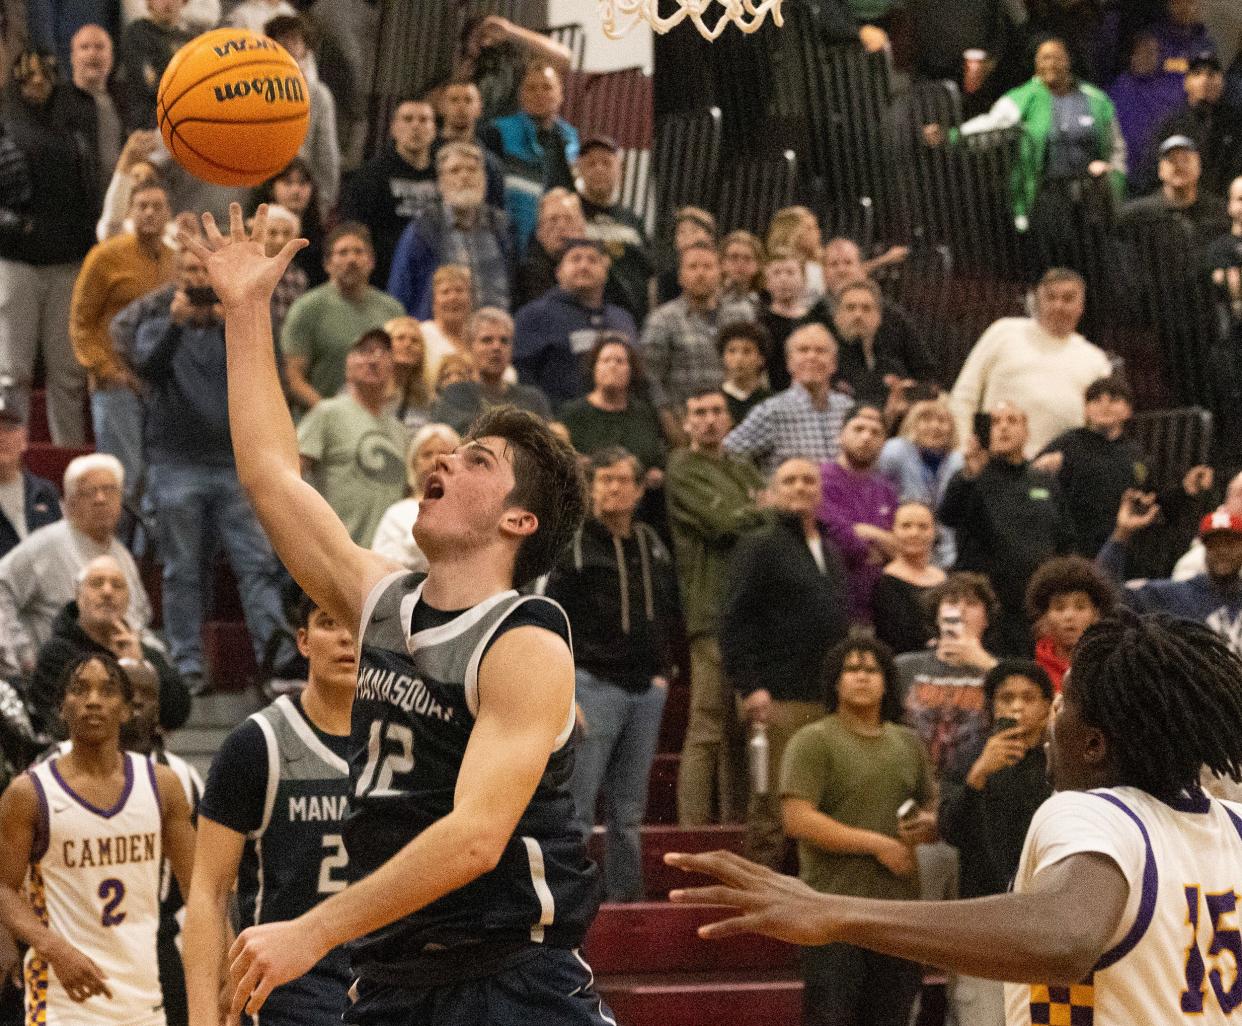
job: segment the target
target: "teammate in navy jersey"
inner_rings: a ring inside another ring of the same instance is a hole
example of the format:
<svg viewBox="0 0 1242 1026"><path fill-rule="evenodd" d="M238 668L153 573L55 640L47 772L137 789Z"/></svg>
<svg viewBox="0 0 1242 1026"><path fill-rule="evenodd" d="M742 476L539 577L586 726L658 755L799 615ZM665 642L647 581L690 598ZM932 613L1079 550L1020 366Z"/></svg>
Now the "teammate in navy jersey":
<svg viewBox="0 0 1242 1026"><path fill-rule="evenodd" d="M277 552L300 585L338 622L360 625L359 683L353 711L350 770L352 808L345 839L356 883L290 922L248 927L230 949L234 1012L257 1013L273 989L303 974L332 948L351 941L354 976L346 1023L591 1025L612 1022L576 949L596 909L597 874L574 827L568 780L572 770L574 674L565 613L546 597L521 597L514 589L548 570L583 518L584 486L575 454L537 418L503 406L484 415L462 447L441 459L427 480L414 535L429 564L427 576L413 574L353 543L331 508L301 477L294 428L282 396L273 353L269 307L270 293L302 241L290 242L274 259L265 256L266 210L260 207L250 238L233 204L228 240L204 214L205 240L182 239L203 258L226 313L230 422L239 476Z"/></svg>
<svg viewBox="0 0 1242 1026"><path fill-rule="evenodd" d="M214 758L202 798L193 890L188 901L185 936L186 974L194 1026L215 1026L219 1021L218 995L228 967L225 958L230 896L236 883L238 916L242 926L293 919L346 886L347 857L342 836L349 789L347 764L351 710L356 682L356 662L352 633L304 595L296 608L297 648L310 664L307 686L297 697L284 696L247 719L227 737ZM274 990L263 1011L263 1026L328 1026L339 1023L349 983L347 954L335 948L304 975Z"/></svg>
<svg viewBox="0 0 1242 1026"><path fill-rule="evenodd" d="M11 783L0 800L0 923L26 945L27 1023L51 1026L105 1026L121 1022L144 1026L163 1026L165 1020L156 959L161 857L167 857L182 887L189 889L195 839L181 782L170 768L120 749L121 726L131 717L132 684L112 656L95 652L67 667L60 712L68 730L71 750L38 764Z"/></svg>

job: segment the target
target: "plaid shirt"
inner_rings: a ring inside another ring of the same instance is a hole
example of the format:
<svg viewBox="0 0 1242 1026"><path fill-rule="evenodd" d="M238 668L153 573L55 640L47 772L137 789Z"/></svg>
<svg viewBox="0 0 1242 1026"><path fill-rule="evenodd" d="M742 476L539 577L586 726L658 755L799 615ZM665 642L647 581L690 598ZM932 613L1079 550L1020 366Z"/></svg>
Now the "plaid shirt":
<svg viewBox="0 0 1242 1026"><path fill-rule="evenodd" d="M734 321L754 320L754 309L746 302L722 303L708 313L691 309L685 295L662 305L651 313L644 328L641 343L653 404L662 409L680 407L690 395L703 388L719 388L724 378L724 369L716 343L716 334L719 327Z"/></svg>
<svg viewBox="0 0 1242 1026"><path fill-rule="evenodd" d="M829 392L826 410L819 410L813 405L810 393L801 385L796 383L752 409L743 422L732 430L724 440L724 448L732 454L753 460L766 478L786 459L798 457L820 462L836 459L839 449L839 439L846 415L854 400L837 392Z"/></svg>
<svg viewBox="0 0 1242 1026"><path fill-rule="evenodd" d="M292 304L307 291L309 282L306 272L294 264L290 264L274 288L270 304L273 337L279 340L282 325Z"/></svg>

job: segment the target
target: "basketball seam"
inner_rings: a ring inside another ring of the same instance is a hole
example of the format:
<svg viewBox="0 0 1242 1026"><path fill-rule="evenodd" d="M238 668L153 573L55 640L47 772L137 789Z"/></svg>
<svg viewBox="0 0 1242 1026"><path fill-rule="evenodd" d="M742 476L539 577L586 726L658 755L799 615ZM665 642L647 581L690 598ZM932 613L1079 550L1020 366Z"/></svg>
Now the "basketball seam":
<svg viewBox="0 0 1242 1026"><path fill-rule="evenodd" d="M288 69L290 65L286 62L274 60L269 56L265 56L264 58L230 65L226 68L217 69L190 84L175 97L171 102L164 105L160 126L162 131L164 122L170 120L170 115L174 107L190 92L199 86L220 74L238 69L260 65L269 65L282 67ZM296 69L296 63L292 66Z"/></svg>
<svg viewBox="0 0 1242 1026"><path fill-rule="evenodd" d="M279 124L294 121L303 121L307 118L302 114L294 114L277 118L267 119L261 119L247 118L243 121L224 118L209 118L193 116L188 116L179 120L176 124L177 129L184 125L193 123L210 124L225 124L241 128L253 125L266 125Z"/></svg>
<svg viewBox="0 0 1242 1026"><path fill-rule="evenodd" d="M255 174L257 170L239 168L218 162L200 151L184 139L177 140L190 152L205 163L235 175L244 176L250 176ZM178 136L175 127L172 132L174 139ZM264 178L271 176L265 174Z"/></svg>

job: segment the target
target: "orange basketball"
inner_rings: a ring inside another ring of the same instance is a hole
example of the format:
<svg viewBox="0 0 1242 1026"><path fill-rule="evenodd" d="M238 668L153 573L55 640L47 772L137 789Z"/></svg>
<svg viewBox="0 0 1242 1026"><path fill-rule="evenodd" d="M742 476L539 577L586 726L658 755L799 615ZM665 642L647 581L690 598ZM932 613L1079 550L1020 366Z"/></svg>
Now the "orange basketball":
<svg viewBox="0 0 1242 1026"><path fill-rule="evenodd" d="M181 166L197 177L219 185L242 186L258 184L282 170L297 153L308 129L309 95L305 78L292 56L276 42L240 28L225 28L206 32L185 45L172 58L159 84L156 112L158 124L166 147Z"/></svg>

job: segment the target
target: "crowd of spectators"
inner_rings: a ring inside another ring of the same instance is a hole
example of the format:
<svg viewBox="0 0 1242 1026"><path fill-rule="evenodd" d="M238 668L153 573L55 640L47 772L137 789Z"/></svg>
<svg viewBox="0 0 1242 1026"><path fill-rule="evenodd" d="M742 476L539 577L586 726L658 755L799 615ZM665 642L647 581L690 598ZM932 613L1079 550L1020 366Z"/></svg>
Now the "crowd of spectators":
<svg viewBox="0 0 1242 1026"><path fill-rule="evenodd" d="M305 472L357 541L417 571L427 566L410 533L428 473L484 410L511 403L559 425L590 471L590 516L541 587L565 606L573 629L584 742L574 783L576 815L589 833L602 794L608 828L605 879L611 901L643 897L638 834L668 688L689 679L689 717L676 790L680 823L746 822L748 853L777 868L796 839L804 878L820 889L874 897L980 895L1002 890L1016 863L1025 822L1045 795L1039 738L1081 633L1122 604L1201 620L1242 650L1242 479L1233 479L1218 509L1214 469L1200 465L1167 482L1126 429L1135 409L1123 367L1078 331L1090 296L1077 271L1046 266L1031 284L1028 315L993 322L959 368L931 347L883 286L907 249L865 252L853 238L824 238L814 211L781 209L763 235L721 232L711 212L690 205L655 227L621 203L621 147L563 118L566 50L495 15L467 28L449 81L395 105L382 151L351 167L331 91L315 67L319 28L285 3L148 0L109 24L81 23L15 55L0 127L0 655L38 737L55 740L59 667L92 647L156 666L164 728L184 723L192 696L212 687L201 640L216 555L228 558L258 661L287 627L280 602L284 576L237 482L228 425L223 314L200 260L175 243L203 211L268 202L273 252L297 234L310 240L277 287L271 318ZM927 146L955 146L984 130L1022 126L1021 161L1011 186L1015 220L1053 252L1070 224L1106 214L1124 224L1174 224L1187 261L1222 297L1222 345L1242 341L1242 101L1186 0L1174 0L1109 50L1104 31L1120 4L965 3L962 21L994 25L984 70L1002 80L1019 36L1060 29L1034 49L1034 72L956 130L926 126ZM282 41L311 81L311 129L299 158L252 193L197 184L175 166L154 133L155 84L177 46L222 17ZM904 1022L919 983L912 966L834 945L807 957L808 1015L857 1003L862 980L893 1007L873 1022ZM42 367L51 442L70 448L93 444L54 485L22 469L36 364ZM848 2L857 44L883 50L894 4ZM954 988L965 1022L996 1025L994 988L964 979ZM134 554L163 565L161 633ZM1097 28L1069 16L1076 8L1101 9ZM1242 454L1224 451L1218 469L1236 470ZM745 758L757 735L765 766Z"/></svg>

